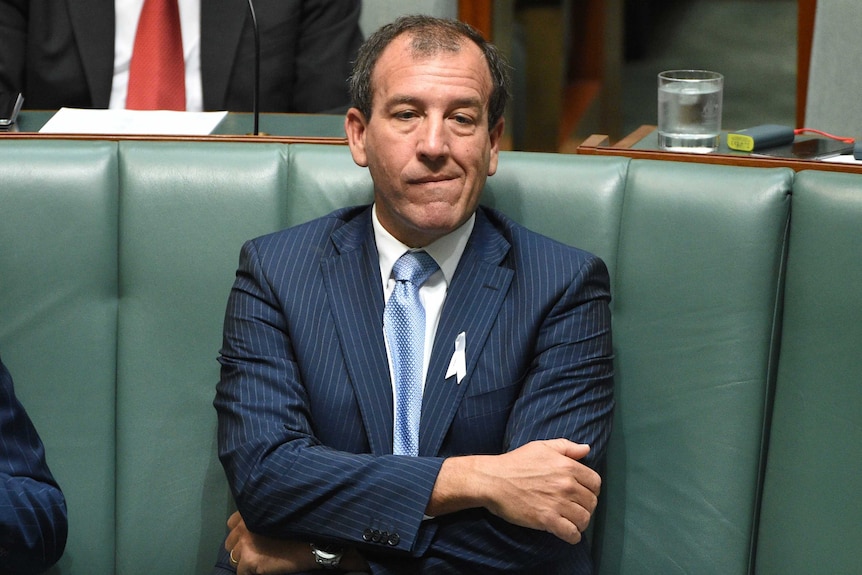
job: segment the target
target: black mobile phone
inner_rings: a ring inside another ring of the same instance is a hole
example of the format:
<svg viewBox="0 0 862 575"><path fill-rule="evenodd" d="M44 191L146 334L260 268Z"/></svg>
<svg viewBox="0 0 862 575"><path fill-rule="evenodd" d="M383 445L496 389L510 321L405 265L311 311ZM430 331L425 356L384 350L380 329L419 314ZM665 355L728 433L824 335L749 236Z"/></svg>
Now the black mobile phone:
<svg viewBox="0 0 862 575"><path fill-rule="evenodd" d="M823 159L838 155L852 153L854 145L838 139L819 137L810 137L808 138L798 138L791 144L759 150L751 156L760 156L779 157L795 159Z"/></svg>
<svg viewBox="0 0 862 575"><path fill-rule="evenodd" d="M0 91L0 127L5 126L9 126L15 123L23 103L23 95L19 93L6 92Z"/></svg>

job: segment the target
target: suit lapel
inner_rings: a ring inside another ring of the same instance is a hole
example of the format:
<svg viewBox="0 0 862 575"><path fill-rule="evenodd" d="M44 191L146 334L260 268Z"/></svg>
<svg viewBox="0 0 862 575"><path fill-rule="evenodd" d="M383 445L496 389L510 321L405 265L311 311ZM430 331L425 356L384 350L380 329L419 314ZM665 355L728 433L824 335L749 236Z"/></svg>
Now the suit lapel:
<svg viewBox="0 0 862 575"><path fill-rule="evenodd" d="M108 108L113 80L115 27L114 2L107 0L66 0L71 24L75 36L86 80L90 92L93 108Z"/></svg>
<svg viewBox="0 0 862 575"><path fill-rule="evenodd" d="M359 405L373 454L392 453L393 405L391 381L382 330L383 296L380 277L378 256L373 236L369 209L334 233L332 239L338 253L321 261L321 269L345 360Z"/></svg>
<svg viewBox="0 0 862 575"><path fill-rule="evenodd" d="M420 456L433 456L438 453L446 433L469 384L475 365L506 295L514 273L511 269L499 266L510 247L508 241L493 227L480 210L477 214L475 227L449 288L436 335L424 391L420 432ZM466 375L459 385L455 376L445 378L454 349L455 338L463 331L466 335Z"/></svg>
<svg viewBox="0 0 862 575"><path fill-rule="evenodd" d="M229 80L233 67L243 28L248 17L248 4L241 0L207 0L201 3L201 77L203 89L204 110L223 110Z"/></svg>

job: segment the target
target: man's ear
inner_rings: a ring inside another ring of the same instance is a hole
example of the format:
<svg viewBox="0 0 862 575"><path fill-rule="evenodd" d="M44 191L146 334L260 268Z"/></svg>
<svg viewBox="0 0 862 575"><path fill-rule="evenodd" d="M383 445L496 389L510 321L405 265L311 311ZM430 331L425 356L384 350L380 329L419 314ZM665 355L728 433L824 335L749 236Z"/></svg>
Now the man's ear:
<svg viewBox="0 0 862 575"><path fill-rule="evenodd" d="M359 166L364 167L368 166L366 150L365 149L366 119L363 113L355 107L351 107L347 112L345 118L345 132L348 140L348 144L354 161Z"/></svg>
<svg viewBox="0 0 862 575"><path fill-rule="evenodd" d="M489 163L488 176L493 176L497 169L498 155L504 131L505 121L501 116L494 128L490 130L489 137L491 146L490 151L490 159Z"/></svg>

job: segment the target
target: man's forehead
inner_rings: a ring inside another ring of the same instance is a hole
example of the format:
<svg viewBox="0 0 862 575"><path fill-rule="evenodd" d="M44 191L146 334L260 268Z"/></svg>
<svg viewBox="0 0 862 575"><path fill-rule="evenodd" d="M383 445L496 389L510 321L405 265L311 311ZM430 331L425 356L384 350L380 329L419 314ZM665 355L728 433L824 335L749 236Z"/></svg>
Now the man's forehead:
<svg viewBox="0 0 862 575"><path fill-rule="evenodd" d="M438 38L439 37L427 38L409 31L406 31L392 40L381 52L378 62L388 55L401 54L407 56L416 62L437 57L454 56L463 53L472 53L484 62L484 55L480 48L468 38L462 36Z"/></svg>
<svg viewBox="0 0 862 575"><path fill-rule="evenodd" d="M482 68L489 82L491 78L490 68L481 49L467 38L459 38L455 41L441 43L437 42L431 42L415 36L409 32L405 32L391 41L389 45L382 51L374 67L372 76L379 76L381 69L393 64L394 59L405 58L410 62L417 64L441 58L456 57L464 55L475 57L475 64Z"/></svg>

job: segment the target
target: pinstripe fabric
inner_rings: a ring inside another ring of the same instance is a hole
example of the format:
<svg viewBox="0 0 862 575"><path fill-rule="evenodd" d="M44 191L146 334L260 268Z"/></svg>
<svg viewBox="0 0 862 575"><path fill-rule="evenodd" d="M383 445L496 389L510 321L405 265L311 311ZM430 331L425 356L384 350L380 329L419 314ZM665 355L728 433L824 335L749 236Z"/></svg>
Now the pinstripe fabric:
<svg viewBox="0 0 862 575"><path fill-rule="evenodd" d="M237 279L228 304L217 398L220 455L240 510L251 529L273 536L338 540L361 547L376 573L590 573L587 545L569 546L551 535L510 525L479 509L422 522L423 513L443 457L461 454L500 453L533 440L562 436L593 445L587 464L596 465L606 449L613 399L608 276L603 263L591 255L532 233L492 210L479 210L474 230L448 290L428 370L420 431L420 458L392 456L392 393L381 326L383 299L369 209L362 207L339 211L318 220L249 242L243 247ZM467 333L467 374L461 383L445 376L456 336ZM368 542L369 534L385 535Z"/></svg>
<svg viewBox="0 0 862 575"><path fill-rule="evenodd" d="M65 500L45 461L43 446L29 418L15 396L11 376L0 360L0 573L33 573L45 570L57 561L64 550L67 533L67 521Z"/></svg>

